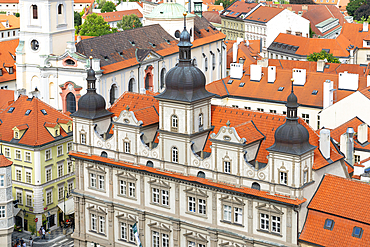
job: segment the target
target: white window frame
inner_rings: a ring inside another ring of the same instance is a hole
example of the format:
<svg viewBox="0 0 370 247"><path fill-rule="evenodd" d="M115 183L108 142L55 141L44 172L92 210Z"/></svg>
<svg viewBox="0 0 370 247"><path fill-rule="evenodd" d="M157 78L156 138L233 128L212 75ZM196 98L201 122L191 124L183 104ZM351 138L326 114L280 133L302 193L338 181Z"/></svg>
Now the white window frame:
<svg viewBox="0 0 370 247"><path fill-rule="evenodd" d="M280 184L287 185L288 185L288 173L285 171L280 171L279 174L279 178Z"/></svg>
<svg viewBox="0 0 370 247"><path fill-rule="evenodd" d="M98 174L98 189L101 190L105 190L105 176L101 174Z"/></svg>
<svg viewBox="0 0 370 247"><path fill-rule="evenodd" d="M19 190L17 190L16 193L16 199L18 200L18 204L23 205L23 191Z"/></svg>
<svg viewBox="0 0 370 247"><path fill-rule="evenodd" d="M97 231L97 217L95 213L91 213L90 218L91 218L90 225L90 230L93 231Z"/></svg>
<svg viewBox="0 0 370 247"><path fill-rule="evenodd" d="M31 152L27 152L26 150L25 155L25 162L32 162L31 156Z"/></svg>
<svg viewBox="0 0 370 247"><path fill-rule="evenodd" d="M5 157L10 158L11 158L11 152L10 148L6 147L4 148L5 152L4 150Z"/></svg>
<svg viewBox="0 0 370 247"><path fill-rule="evenodd" d="M105 216L100 215L99 218L99 228L98 226L99 230L99 233L104 234L105 234L105 230L106 226Z"/></svg>
<svg viewBox="0 0 370 247"><path fill-rule="evenodd" d="M63 155L63 145L59 145L58 147L57 145L57 155L58 157Z"/></svg>
<svg viewBox="0 0 370 247"><path fill-rule="evenodd" d="M51 166L45 169L45 178L46 182L48 182L52 180L53 179L52 174L52 166ZM48 176L50 173L50 178L48 178Z"/></svg>
<svg viewBox="0 0 370 247"><path fill-rule="evenodd" d="M32 201L32 194L26 193L26 206L31 207L33 206Z"/></svg>
<svg viewBox="0 0 370 247"><path fill-rule="evenodd" d="M117 181L118 179L118 196L122 196L131 199L136 199L136 178L134 178L129 175L119 175Z"/></svg>
<svg viewBox="0 0 370 247"><path fill-rule="evenodd" d="M5 218L6 216L6 206L0 206L0 218Z"/></svg>
<svg viewBox="0 0 370 247"><path fill-rule="evenodd" d="M47 149L46 151L45 149L45 161L52 159L52 150L51 149Z"/></svg>
<svg viewBox="0 0 370 247"><path fill-rule="evenodd" d="M16 172L15 173L16 177L15 180L18 181L22 181L22 169L20 168L16 168L15 170Z"/></svg>
<svg viewBox="0 0 370 247"><path fill-rule="evenodd" d="M206 193L201 191L197 189L193 190L192 189L188 190L185 190L187 199L187 208L186 213L188 213L195 214L199 216L206 217L207 215L207 197L208 197Z"/></svg>
<svg viewBox="0 0 370 247"><path fill-rule="evenodd" d="M58 189L58 201L65 199L64 198L64 186L59 186Z"/></svg>
<svg viewBox="0 0 370 247"><path fill-rule="evenodd" d="M57 165L57 174L59 179L61 177L64 176L64 162L60 163Z"/></svg>
<svg viewBox="0 0 370 247"><path fill-rule="evenodd" d="M80 143L82 144L86 144L86 134L84 133L80 133Z"/></svg>
<svg viewBox="0 0 370 247"><path fill-rule="evenodd" d="M177 131L178 129L178 119L177 115L173 114L172 116L171 114L171 130L173 131Z"/></svg>
<svg viewBox="0 0 370 247"><path fill-rule="evenodd" d="M131 153L131 151L130 142L128 141L124 141L124 152L127 153Z"/></svg>
<svg viewBox="0 0 370 247"><path fill-rule="evenodd" d="M70 153L68 152L72 151L73 147L73 143L72 142L68 142L67 145L67 152Z"/></svg>
<svg viewBox="0 0 370 247"><path fill-rule="evenodd" d="M24 182L28 183L32 183L32 170L25 170L26 181Z"/></svg>
<svg viewBox="0 0 370 247"><path fill-rule="evenodd" d="M22 151L18 149L16 149L15 152L15 159L18 160L22 160Z"/></svg>
<svg viewBox="0 0 370 247"><path fill-rule="evenodd" d="M47 192L46 190L46 205L54 204L53 203L53 192L52 190L48 190Z"/></svg>
<svg viewBox="0 0 370 247"><path fill-rule="evenodd" d="M0 176L0 186L3 187L5 186L5 176L6 175L2 174Z"/></svg>
<svg viewBox="0 0 370 247"><path fill-rule="evenodd" d="M225 161L223 162L224 166L224 173L230 174L231 172L231 161Z"/></svg>

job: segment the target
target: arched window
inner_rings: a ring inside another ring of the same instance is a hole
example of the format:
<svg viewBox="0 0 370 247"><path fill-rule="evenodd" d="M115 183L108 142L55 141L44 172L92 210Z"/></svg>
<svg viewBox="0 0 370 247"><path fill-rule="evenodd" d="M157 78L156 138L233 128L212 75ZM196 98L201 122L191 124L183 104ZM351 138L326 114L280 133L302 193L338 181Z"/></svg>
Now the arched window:
<svg viewBox="0 0 370 247"><path fill-rule="evenodd" d="M55 89L54 83L52 82L50 82L49 85L49 97L50 99L54 99Z"/></svg>
<svg viewBox="0 0 370 247"><path fill-rule="evenodd" d="M177 163L178 163L178 149L176 147L172 147L172 162Z"/></svg>
<svg viewBox="0 0 370 247"><path fill-rule="evenodd" d="M149 167L153 167L154 166L153 162L149 160L148 162L147 160L146 166Z"/></svg>
<svg viewBox="0 0 370 247"><path fill-rule="evenodd" d="M203 113L200 113L198 117L199 127L199 129L202 129L203 127Z"/></svg>
<svg viewBox="0 0 370 247"><path fill-rule="evenodd" d="M172 130L176 130L177 132L178 124L178 117L176 115L172 115L171 118L171 128Z"/></svg>
<svg viewBox="0 0 370 247"><path fill-rule="evenodd" d="M111 87L110 92L110 101L109 101L112 106L113 104L117 98L118 90L117 86L114 83Z"/></svg>
<svg viewBox="0 0 370 247"><path fill-rule="evenodd" d="M260 190L260 185L258 183L254 182L253 181L251 188L253 189Z"/></svg>
<svg viewBox="0 0 370 247"><path fill-rule="evenodd" d="M197 174L197 177L204 178L205 178L205 173L203 171L199 171Z"/></svg>
<svg viewBox="0 0 370 247"><path fill-rule="evenodd" d="M211 50L212 65L212 70L214 70L216 66L216 62L215 55Z"/></svg>
<svg viewBox="0 0 370 247"><path fill-rule="evenodd" d="M134 78L132 78L129 80L128 87L128 91L130 92L134 92L134 86L135 82Z"/></svg>
<svg viewBox="0 0 370 247"><path fill-rule="evenodd" d="M59 4L58 7L58 13L59 15L63 13L63 4Z"/></svg>
<svg viewBox="0 0 370 247"><path fill-rule="evenodd" d="M58 130L55 130L55 136L56 136L60 135L58 134Z"/></svg>
<svg viewBox="0 0 370 247"><path fill-rule="evenodd" d="M107 158L108 156L106 152L104 151L101 152L101 157L103 157Z"/></svg>
<svg viewBox="0 0 370 247"><path fill-rule="evenodd" d="M161 79L160 84L161 82L160 87L162 90L165 86L165 79L166 69L164 68L162 68L161 73L161 78L160 76Z"/></svg>
<svg viewBox="0 0 370 247"><path fill-rule="evenodd" d="M65 61L66 65L73 66L75 65L75 61L72 60L72 59L68 59Z"/></svg>
<svg viewBox="0 0 370 247"><path fill-rule="evenodd" d="M145 89L148 90L152 90L153 88L153 77L151 73L150 72L146 74L145 81Z"/></svg>
<svg viewBox="0 0 370 247"><path fill-rule="evenodd" d="M76 99L73 93L69 92L71 93L68 93L66 97L66 101L67 111L71 113L74 113L76 110Z"/></svg>
<svg viewBox="0 0 370 247"><path fill-rule="evenodd" d="M38 19L38 10L37 5L33 5L31 6L32 12L32 18L34 19Z"/></svg>
<svg viewBox="0 0 370 247"><path fill-rule="evenodd" d="M205 60L205 71L209 70L208 69L208 60L206 56L204 62Z"/></svg>

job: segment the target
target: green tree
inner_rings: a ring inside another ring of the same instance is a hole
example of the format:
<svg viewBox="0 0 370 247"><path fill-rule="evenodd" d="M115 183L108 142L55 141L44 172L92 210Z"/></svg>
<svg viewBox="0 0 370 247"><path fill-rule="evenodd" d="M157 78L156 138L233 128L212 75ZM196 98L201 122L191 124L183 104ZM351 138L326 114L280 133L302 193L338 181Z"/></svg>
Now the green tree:
<svg viewBox="0 0 370 247"><path fill-rule="evenodd" d="M311 29L311 25L309 28L309 37L312 38L316 33Z"/></svg>
<svg viewBox="0 0 370 247"><path fill-rule="evenodd" d="M310 61L315 61L322 60L326 59L328 63L339 63L341 62L337 59L339 58L334 57L333 54L329 53L325 52L327 51L322 50L321 52L317 53L315 53L315 52L307 56L307 60Z"/></svg>
<svg viewBox="0 0 370 247"><path fill-rule="evenodd" d="M82 36L101 36L103 35L112 33L117 32L116 28L111 29L108 23L105 22L103 17L98 15L94 13L87 16L85 22L80 26L79 33Z"/></svg>
<svg viewBox="0 0 370 247"><path fill-rule="evenodd" d="M80 26L81 24L81 16L78 12L74 11L74 25L76 26Z"/></svg>
<svg viewBox="0 0 370 247"><path fill-rule="evenodd" d="M233 1L229 0L216 0L215 3L215 5L221 5L222 2L224 8L225 9L232 4Z"/></svg>
<svg viewBox="0 0 370 247"><path fill-rule="evenodd" d="M101 13L111 12L116 11L116 7L114 3L110 1L106 1L108 2L105 2L101 9Z"/></svg>
<svg viewBox="0 0 370 247"><path fill-rule="evenodd" d="M122 20L117 23L117 28L120 30L127 30L136 28L141 27L142 27L142 22L141 24L140 20L137 15L133 14L129 15L123 16Z"/></svg>
<svg viewBox="0 0 370 247"><path fill-rule="evenodd" d="M15 13L16 18L17 17L20 17L20 13Z"/></svg>
<svg viewBox="0 0 370 247"><path fill-rule="evenodd" d="M106 1L107 0L99 0L98 3L98 7L96 8L101 9L102 8Z"/></svg>
<svg viewBox="0 0 370 247"><path fill-rule="evenodd" d="M347 12L349 15L354 17L355 11L362 5L366 3L366 1L364 0L349 0L351 1L347 4L346 8Z"/></svg>

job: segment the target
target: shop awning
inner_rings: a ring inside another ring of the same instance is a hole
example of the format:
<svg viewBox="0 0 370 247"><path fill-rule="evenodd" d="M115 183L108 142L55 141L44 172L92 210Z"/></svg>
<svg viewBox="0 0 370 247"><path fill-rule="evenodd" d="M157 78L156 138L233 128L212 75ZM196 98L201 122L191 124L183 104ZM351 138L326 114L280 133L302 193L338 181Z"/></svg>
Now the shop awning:
<svg viewBox="0 0 370 247"><path fill-rule="evenodd" d="M74 213L74 202L73 198L69 198L71 199L66 200L64 205L64 201L58 204L58 206L66 215L69 215ZM66 211L64 212L64 207Z"/></svg>

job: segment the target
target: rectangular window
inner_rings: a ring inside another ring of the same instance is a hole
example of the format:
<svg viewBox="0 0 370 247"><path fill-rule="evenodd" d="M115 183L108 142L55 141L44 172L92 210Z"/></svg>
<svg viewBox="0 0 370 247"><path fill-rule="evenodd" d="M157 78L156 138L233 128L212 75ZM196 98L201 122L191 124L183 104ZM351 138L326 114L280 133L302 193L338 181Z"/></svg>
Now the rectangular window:
<svg viewBox="0 0 370 247"><path fill-rule="evenodd" d="M28 183L32 183L32 173L30 171L26 171L26 182Z"/></svg>
<svg viewBox="0 0 370 247"><path fill-rule="evenodd" d="M223 217L225 221L227 221L231 222L231 206L227 205L224 205L224 217Z"/></svg>
<svg viewBox="0 0 370 247"><path fill-rule="evenodd" d="M167 234L162 234L162 247L169 247L169 235Z"/></svg>
<svg viewBox="0 0 370 247"><path fill-rule="evenodd" d="M169 204L169 191L167 190L162 190L162 205L168 206Z"/></svg>
<svg viewBox="0 0 370 247"><path fill-rule="evenodd" d="M72 142L68 142L70 143L67 143L67 152L70 153L68 152L72 151Z"/></svg>
<svg viewBox="0 0 370 247"><path fill-rule="evenodd" d="M317 115L317 129L320 129L320 115Z"/></svg>
<svg viewBox="0 0 370 247"><path fill-rule="evenodd" d="M370 54L367 54L367 61L370 61ZM369 47L369 44L368 45Z"/></svg>
<svg viewBox="0 0 370 247"><path fill-rule="evenodd" d="M81 134L80 137L81 144L86 144L86 134Z"/></svg>
<svg viewBox="0 0 370 247"><path fill-rule="evenodd" d="M355 163L357 163L361 161L360 155L354 155L354 159Z"/></svg>
<svg viewBox="0 0 370 247"><path fill-rule="evenodd" d="M29 152L25 152L25 161L30 162L31 162L31 153Z"/></svg>
<svg viewBox="0 0 370 247"><path fill-rule="evenodd" d="M121 239L126 240L127 240L127 224L122 222L121 225Z"/></svg>
<svg viewBox="0 0 370 247"><path fill-rule="evenodd" d="M21 150L17 150L15 151L16 157L14 157L18 160L21 160L22 159L21 154Z"/></svg>
<svg viewBox="0 0 370 247"><path fill-rule="evenodd" d="M67 169L68 173L72 173L73 171L73 166L72 161L68 160L67 163Z"/></svg>
<svg viewBox="0 0 370 247"><path fill-rule="evenodd" d="M280 217L276 216L273 216L271 217L272 225L271 231L275 233L280 233Z"/></svg>
<svg viewBox="0 0 370 247"><path fill-rule="evenodd" d="M50 168L51 169L47 169L46 172L46 181L51 181L52 179L52 169Z"/></svg>
<svg viewBox="0 0 370 247"><path fill-rule="evenodd" d="M58 177L62 177L64 175L63 172L63 164L59 164L58 167Z"/></svg>
<svg viewBox="0 0 370 247"><path fill-rule="evenodd" d="M49 149L50 150L46 150L45 153L45 160L50 160L51 158L51 150Z"/></svg>
<svg viewBox="0 0 370 247"><path fill-rule="evenodd" d="M135 183L131 182L129 182L129 197L135 197Z"/></svg>
<svg viewBox="0 0 370 247"><path fill-rule="evenodd" d="M96 174L94 174L90 173L90 187L96 188L97 187L96 184Z"/></svg>
<svg viewBox="0 0 370 247"><path fill-rule="evenodd" d="M204 214L205 216L206 212L206 203L205 199L198 199L198 205L199 211L197 211L201 214Z"/></svg>
<svg viewBox="0 0 370 247"><path fill-rule="evenodd" d="M91 214L91 229L92 231L96 231L96 215L95 214Z"/></svg>
<svg viewBox="0 0 370 247"><path fill-rule="evenodd" d="M130 153L130 143L128 142L124 142L125 153Z"/></svg>
<svg viewBox="0 0 370 247"><path fill-rule="evenodd" d="M0 206L0 218L5 218L6 217L5 214L5 206Z"/></svg>
<svg viewBox="0 0 370 247"><path fill-rule="evenodd" d="M19 169L17 169L16 172L16 180L18 181L22 181L22 171Z"/></svg>
<svg viewBox="0 0 370 247"><path fill-rule="evenodd" d="M62 186L58 188L58 200L62 200L64 197L64 187Z"/></svg>
<svg viewBox="0 0 370 247"><path fill-rule="evenodd" d="M104 176L102 175L97 176L99 177L99 187L97 188L101 189L104 189L105 185L104 187Z"/></svg>
<svg viewBox="0 0 370 247"><path fill-rule="evenodd" d="M196 212L195 197L193 197L189 196L188 199L188 211L191 212Z"/></svg>
<svg viewBox="0 0 370 247"><path fill-rule="evenodd" d="M4 175L0 175L0 186L2 187L5 185L4 178L5 180Z"/></svg>
<svg viewBox="0 0 370 247"><path fill-rule="evenodd" d="M126 196L127 194L127 182L122 180L120 180L120 195L122 195Z"/></svg>
<svg viewBox="0 0 370 247"><path fill-rule="evenodd" d="M275 110L270 110L270 113L277 113L277 111Z"/></svg>
<svg viewBox="0 0 370 247"><path fill-rule="evenodd" d="M101 216L99 216L99 231L100 233L104 233L105 231L105 217Z"/></svg>
<svg viewBox="0 0 370 247"><path fill-rule="evenodd" d="M68 184L68 193L70 196L73 190L74 183L72 182Z"/></svg>
<svg viewBox="0 0 370 247"><path fill-rule="evenodd" d="M264 109L262 108L257 108L257 111L264 112Z"/></svg>
<svg viewBox="0 0 370 247"><path fill-rule="evenodd" d="M153 201L152 199L153 203L159 203L159 189L155 188L152 189L153 195Z"/></svg>
<svg viewBox="0 0 370 247"><path fill-rule="evenodd" d="M230 168L231 170L230 163L229 161L228 161L224 161L224 172L226 173L230 173Z"/></svg>
<svg viewBox="0 0 370 247"><path fill-rule="evenodd" d="M10 153L10 148L5 148L5 157L10 158L11 158Z"/></svg>
<svg viewBox="0 0 370 247"><path fill-rule="evenodd" d="M63 146L61 145L57 147L57 155L59 156L63 155Z"/></svg>
<svg viewBox="0 0 370 247"><path fill-rule="evenodd" d="M285 172L280 172L280 184L284 184L287 185L287 173Z"/></svg>
<svg viewBox="0 0 370 247"><path fill-rule="evenodd" d="M22 201L23 197L23 193L22 192L18 192L16 193L16 197L17 199L19 204L23 204L23 199Z"/></svg>
<svg viewBox="0 0 370 247"><path fill-rule="evenodd" d="M269 215L267 214L261 213L260 216L260 229L263 230L269 230Z"/></svg>
<svg viewBox="0 0 370 247"><path fill-rule="evenodd" d="M135 242L135 237L133 227L134 226L130 224L129 227L129 242Z"/></svg>
<svg viewBox="0 0 370 247"><path fill-rule="evenodd" d="M306 183L308 182L308 171L304 171L303 176L303 182Z"/></svg>
<svg viewBox="0 0 370 247"><path fill-rule="evenodd" d="M153 231L152 234L152 239L153 247L159 247L159 233L155 231Z"/></svg>
<svg viewBox="0 0 370 247"><path fill-rule="evenodd" d="M234 207L234 222L238 224L242 224L242 208Z"/></svg>
<svg viewBox="0 0 370 247"><path fill-rule="evenodd" d="M302 116L303 120L308 124L309 124L309 114L304 114L303 112Z"/></svg>
<svg viewBox="0 0 370 247"><path fill-rule="evenodd" d="M26 197L26 206L31 207L32 207L32 195L27 194Z"/></svg>
<svg viewBox="0 0 370 247"><path fill-rule="evenodd" d="M52 191L48 191L46 195L47 199L46 197L47 205L48 205L53 203L52 196Z"/></svg>

